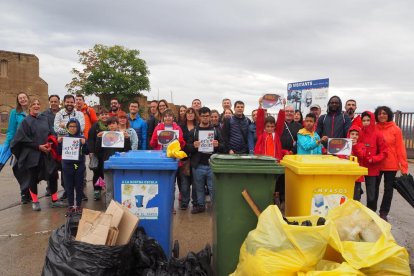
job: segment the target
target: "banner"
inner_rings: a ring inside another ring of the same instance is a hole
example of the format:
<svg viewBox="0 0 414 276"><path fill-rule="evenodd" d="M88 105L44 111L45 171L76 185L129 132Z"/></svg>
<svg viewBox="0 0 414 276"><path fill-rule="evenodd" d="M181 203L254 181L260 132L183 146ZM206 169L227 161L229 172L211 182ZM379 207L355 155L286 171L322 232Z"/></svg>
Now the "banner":
<svg viewBox="0 0 414 276"><path fill-rule="evenodd" d="M120 131L104 131L102 137L102 144L101 146L105 148L124 148L124 133Z"/></svg>
<svg viewBox="0 0 414 276"><path fill-rule="evenodd" d="M328 90L329 88L329 78L325 79L322 79L305 81L292 83L288 83L287 90L287 100L288 104L293 105L296 110L300 110L304 118L310 111L310 107L313 105L319 105L321 109L321 114L326 113L327 105L329 98Z"/></svg>

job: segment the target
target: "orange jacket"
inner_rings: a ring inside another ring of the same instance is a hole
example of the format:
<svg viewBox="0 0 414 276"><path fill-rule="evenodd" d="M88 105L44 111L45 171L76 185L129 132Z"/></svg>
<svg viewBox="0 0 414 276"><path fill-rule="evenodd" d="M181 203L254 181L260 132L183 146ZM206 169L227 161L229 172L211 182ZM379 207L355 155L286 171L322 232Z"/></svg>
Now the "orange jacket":
<svg viewBox="0 0 414 276"><path fill-rule="evenodd" d="M387 146L388 152L387 157L381 162L380 167L380 171L401 171L401 173L408 174L408 166L406 150L404 143L401 129L392 121L389 122L381 123L377 123L376 127L379 132L383 134L384 139Z"/></svg>
<svg viewBox="0 0 414 276"><path fill-rule="evenodd" d="M88 134L90 129L92 125L98 121L98 119L95 110L87 105L88 104L84 104L81 109L82 113L84 114L85 122L84 132L83 135L84 135L87 140L88 138Z"/></svg>

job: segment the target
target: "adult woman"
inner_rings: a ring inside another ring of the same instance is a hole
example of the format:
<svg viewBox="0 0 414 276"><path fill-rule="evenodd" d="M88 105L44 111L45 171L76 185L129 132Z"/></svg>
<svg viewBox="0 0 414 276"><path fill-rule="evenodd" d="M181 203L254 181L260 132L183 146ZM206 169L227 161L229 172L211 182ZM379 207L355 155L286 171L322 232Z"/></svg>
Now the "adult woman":
<svg viewBox="0 0 414 276"><path fill-rule="evenodd" d="M299 124L303 125L303 116L301 111L299 110L295 110L294 117L293 121L294 120L296 122L301 123Z"/></svg>
<svg viewBox="0 0 414 276"><path fill-rule="evenodd" d="M151 138L154 132L155 127L159 124L158 123L162 121L162 112L164 112L168 107L168 102L165 100L163 99L159 101L157 105L157 113L152 116L151 115L147 122L148 129L147 127L148 132L147 135L150 149L152 149L150 144Z"/></svg>
<svg viewBox="0 0 414 276"><path fill-rule="evenodd" d="M192 182L191 173L190 158L182 159L182 165L178 171L177 179L178 178L180 179L178 187L181 194L181 204L180 209L187 210L190 199L190 187ZM186 110L185 116L185 120L184 124L180 124L183 134L184 142L188 143L190 131L196 127L198 119L196 111L191 107Z"/></svg>
<svg viewBox="0 0 414 276"><path fill-rule="evenodd" d="M163 112L169 108L168 102L164 99L163 99L158 102L158 115L159 117L157 118L159 123L160 122L161 122L163 118Z"/></svg>
<svg viewBox="0 0 414 276"><path fill-rule="evenodd" d="M20 92L16 98L16 108L11 110L10 114L9 119L8 127L6 135L6 139L3 145L4 149L9 149L11 141L12 141L18 128L23 120L24 120L28 113L29 100L29 96L24 92ZM21 202L24 204L30 202L30 194L28 188L22 189L23 185L19 182L19 183L21 190ZM13 171L16 178L19 181L19 179L17 176L18 172L17 167L17 163L15 163L13 167Z"/></svg>
<svg viewBox="0 0 414 276"><path fill-rule="evenodd" d="M40 101L37 99L31 99L29 106L29 114L21 123L14 136L11 146L12 153L16 156L17 160L16 166L18 170L18 175L16 175L19 181L24 186L20 189L29 189L32 201L32 210L37 212L41 210L37 194L37 185L40 180L47 180L49 176L44 174L45 170L50 168L44 164L46 156L52 149L52 144L47 143L50 133L51 135L47 117L40 114ZM57 186L55 185L50 187L52 195L53 207L61 207L57 201ZM54 148L56 157L57 141L55 140Z"/></svg>
<svg viewBox="0 0 414 276"><path fill-rule="evenodd" d="M375 111L375 118L377 122L376 129L383 135L387 149L387 157L379 164L380 173L376 180L375 195L375 203L377 202L379 195L379 188L383 174L384 176L384 193L379 213L381 218L387 221L387 216L390 210L393 194L393 186L397 171L401 171L402 174L408 174L408 167L406 151L401 130L393 121L393 112L388 106L378 106ZM374 212L376 209L376 203L373 207Z"/></svg>
<svg viewBox="0 0 414 276"><path fill-rule="evenodd" d="M233 111L230 109L226 109L222 114L222 118L227 119L231 118L232 114L233 116Z"/></svg>
<svg viewBox="0 0 414 276"><path fill-rule="evenodd" d="M215 127L220 127L220 115L218 111L214 109L212 110L211 111L211 115L210 120L211 124Z"/></svg>
<svg viewBox="0 0 414 276"><path fill-rule="evenodd" d="M187 107L185 105L181 105L179 106L178 117L177 124L182 125L180 124L184 124L186 120L186 115Z"/></svg>
<svg viewBox="0 0 414 276"><path fill-rule="evenodd" d="M90 129L88 135L88 141L89 155L90 159L94 158L98 160L96 167L92 168L93 174L93 178L92 182L94 190L94 200L100 200L101 196L101 192L102 188L99 186L95 186L96 182L98 181L99 177L104 178L103 159L99 159L96 151L95 150L98 137L97 136L100 132L109 130L106 123L109 117L109 111L105 107L101 107L98 111L98 122L93 125Z"/></svg>
<svg viewBox="0 0 414 276"><path fill-rule="evenodd" d="M125 112L121 111L118 114L119 126L119 130L122 131L127 131L129 135L131 144L131 149L133 150L137 150L138 148L138 136L136 132L133 128L130 128L130 126L127 114Z"/></svg>

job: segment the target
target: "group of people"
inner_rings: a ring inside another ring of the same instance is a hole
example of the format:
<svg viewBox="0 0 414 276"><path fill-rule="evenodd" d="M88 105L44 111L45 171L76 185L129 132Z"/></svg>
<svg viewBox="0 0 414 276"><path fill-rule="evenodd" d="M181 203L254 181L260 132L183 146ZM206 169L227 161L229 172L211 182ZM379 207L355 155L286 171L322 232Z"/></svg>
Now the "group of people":
<svg viewBox="0 0 414 276"><path fill-rule="evenodd" d="M251 119L244 115L245 104L241 101L236 101L233 106L230 99L222 99L222 112L203 106L200 99L194 99L189 107L181 104L176 115L166 100L150 101L148 109L148 119L144 120L139 113L140 106L138 101L129 102L128 113L123 111L118 99L111 99L109 109L102 106L96 111L85 103L83 95L66 95L63 99L63 109L60 108L60 97L52 94L49 98L49 108L43 112L39 99L30 99L24 92L18 94L16 101L16 109L12 110L5 144L9 145L17 160L13 167L13 171L20 185L22 203L32 202L32 208L36 211L41 210L37 195L37 183L43 179L48 180L48 192L52 197L51 207L68 207L68 212L82 212L81 202L88 199L84 192L86 175L85 155L89 155L91 162L89 167L93 170L94 200L101 199L101 187L95 184L104 178L104 162L117 151L142 150L148 149L159 150L163 148L158 139L158 132L164 130L176 130L181 148L187 153L188 158L181 160L177 175L177 184L179 191L180 210L187 210L192 200L192 214L205 212L206 194L213 200L214 194L212 172L208 162L213 153L269 155L280 161L285 154L324 154L328 138L351 138L353 142L353 154L357 156L361 165L368 168L368 175L356 182L354 199L359 200L362 192L361 182L365 182L367 197L367 206L376 212L381 179L384 174L384 194L379 213L382 218L386 219L390 209L393 192L393 184L398 170L405 175L408 171L407 159L401 131L393 121L393 113L388 106L378 106L374 113L365 110L360 116L355 114L357 106L355 100L346 100L344 112L341 99L336 96L330 98L327 105L327 113L321 115L320 105L310 105L310 113L305 116L283 100L284 107L279 111L277 119L267 114L259 98L259 107L252 112ZM78 160L61 160L62 140L66 136L79 138L81 145ZM102 135L104 131L124 131L125 142L123 148L102 148ZM213 148L211 152L199 151L200 144L199 133L206 130L214 133ZM68 199L68 205L57 198L58 170L47 170L54 159L62 173L61 183L66 192L61 196ZM276 184L275 190L283 203L285 179L282 175Z"/></svg>

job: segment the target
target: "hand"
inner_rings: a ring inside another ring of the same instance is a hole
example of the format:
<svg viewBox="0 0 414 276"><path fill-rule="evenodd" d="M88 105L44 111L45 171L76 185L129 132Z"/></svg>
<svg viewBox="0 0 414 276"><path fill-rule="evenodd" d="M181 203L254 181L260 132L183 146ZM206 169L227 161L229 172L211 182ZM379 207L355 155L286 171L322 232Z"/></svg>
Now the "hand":
<svg viewBox="0 0 414 276"><path fill-rule="evenodd" d="M219 143L218 140L213 140L213 147L218 147Z"/></svg>
<svg viewBox="0 0 414 276"><path fill-rule="evenodd" d="M103 133L104 132L99 132L97 135L97 137L102 137Z"/></svg>
<svg viewBox="0 0 414 276"><path fill-rule="evenodd" d="M63 141L63 137L58 137L58 143L61 143Z"/></svg>
<svg viewBox="0 0 414 276"><path fill-rule="evenodd" d="M285 107L285 106L287 102L285 98L283 98L282 101L283 106Z"/></svg>
<svg viewBox="0 0 414 276"><path fill-rule="evenodd" d="M200 146L200 142L198 141L194 141L193 145L194 145L195 148L199 148Z"/></svg>
<svg viewBox="0 0 414 276"><path fill-rule="evenodd" d="M230 149L229 154L234 154L234 152L235 151L231 150Z"/></svg>
<svg viewBox="0 0 414 276"><path fill-rule="evenodd" d="M80 141L83 146L85 143L86 142L84 138L81 138Z"/></svg>
<svg viewBox="0 0 414 276"><path fill-rule="evenodd" d="M125 130L122 132L124 132L124 136L125 138L129 138L130 137L129 133Z"/></svg>
<svg viewBox="0 0 414 276"><path fill-rule="evenodd" d="M328 141L328 137L327 136L323 136L321 139L322 142L327 142Z"/></svg>
<svg viewBox="0 0 414 276"><path fill-rule="evenodd" d="M259 107L263 106L262 105L263 99L263 97L259 97L258 103L259 101Z"/></svg>
<svg viewBox="0 0 414 276"><path fill-rule="evenodd" d="M66 124L65 123L61 123L59 126L62 128L65 128L66 126Z"/></svg>
<svg viewBox="0 0 414 276"><path fill-rule="evenodd" d="M39 147L38 147L40 151L45 152L43 153L47 153L51 150L50 149L49 145L45 144L43 145L39 145Z"/></svg>

